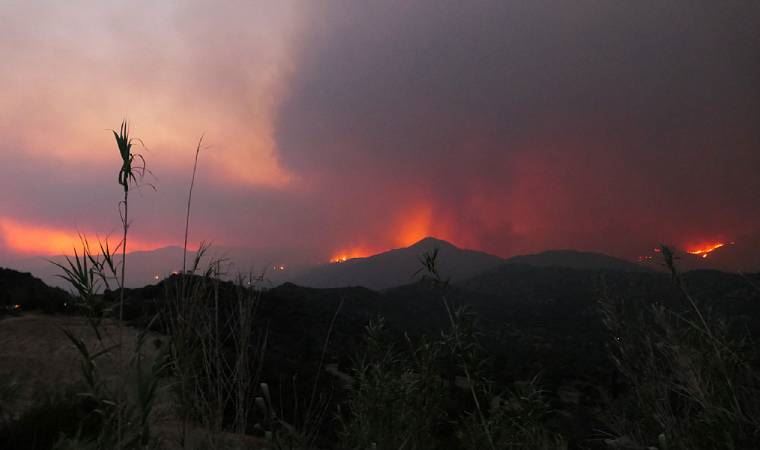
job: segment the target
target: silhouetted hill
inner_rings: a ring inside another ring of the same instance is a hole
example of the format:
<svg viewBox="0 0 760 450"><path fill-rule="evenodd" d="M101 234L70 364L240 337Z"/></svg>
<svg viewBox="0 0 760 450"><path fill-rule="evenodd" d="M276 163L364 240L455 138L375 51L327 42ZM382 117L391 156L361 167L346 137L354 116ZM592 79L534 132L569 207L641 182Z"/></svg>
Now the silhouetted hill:
<svg viewBox="0 0 760 450"><path fill-rule="evenodd" d="M0 314L17 310L25 310L40 309L50 312L56 312L64 309L64 305L69 299L69 294L59 288L48 287L43 281L29 274L10 269L0 268Z"/></svg>
<svg viewBox="0 0 760 450"><path fill-rule="evenodd" d="M592 270L611 270L635 272L643 272L650 271L650 269L632 262L599 253L591 252L585 252L574 250L552 250L535 254L523 255L512 257L506 260L506 264L517 264L528 265L538 267L562 267L575 269Z"/></svg>
<svg viewBox="0 0 760 450"><path fill-rule="evenodd" d="M352 259L341 263L334 263L317 267L293 279L294 283L304 286L323 288L354 286L363 286L371 289L380 290L407 284L414 281L414 275L420 268L420 255L438 248L439 271L444 278L449 278L453 281L463 280L489 269L498 266L503 260L496 256L481 252L459 248L448 242L428 237L406 248L395 249L369 257Z"/></svg>

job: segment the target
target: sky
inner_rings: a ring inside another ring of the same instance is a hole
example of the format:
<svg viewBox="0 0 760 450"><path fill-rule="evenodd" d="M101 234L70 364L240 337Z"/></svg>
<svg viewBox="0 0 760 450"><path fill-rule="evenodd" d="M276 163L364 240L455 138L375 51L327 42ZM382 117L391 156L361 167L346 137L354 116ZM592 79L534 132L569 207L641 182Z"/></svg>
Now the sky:
<svg viewBox="0 0 760 450"><path fill-rule="evenodd" d="M196 144L203 135L192 208L190 242L207 241L295 261L325 261L338 256L360 256L407 245L429 235L503 256L560 248L598 251L633 259L662 242L688 248L720 241L759 246L760 218L760 3L753 1L446 1L167 1L8 1L0 3L0 212L0 258L66 253L78 235L118 237L120 188L116 179L121 163L110 131L126 118L151 171L130 197L132 251L182 244L187 196Z"/></svg>

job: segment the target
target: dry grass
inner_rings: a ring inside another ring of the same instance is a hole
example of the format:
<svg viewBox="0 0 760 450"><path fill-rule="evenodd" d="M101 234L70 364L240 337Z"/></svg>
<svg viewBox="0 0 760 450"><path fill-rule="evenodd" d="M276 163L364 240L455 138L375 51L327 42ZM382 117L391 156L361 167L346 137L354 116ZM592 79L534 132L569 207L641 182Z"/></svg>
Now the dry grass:
<svg viewBox="0 0 760 450"><path fill-rule="evenodd" d="M21 408L28 406L34 399L34 393L57 386L65 386L77 383L81 378L81 356L62 330L67 329L83 339L90 348L98 347L98 341L92 329L85 318L77 316L53 316L38 314L26 314L20 317L8 318L0 321L0 377L14 379L19 383ZM108 378L117 378L118 372L117 352L111 352L100 361L100 369ZM126 348L135 348L138 330L126 327L124 336ZM118 333L115 321L104 320L102 326L103 333L116 339ZM152 345L145 349L150 357L155 357L159 351Z"/></svg>
<svg viewBox="0 0 760 450"><path fill-rule="evenodd" d="M38 314L26 314L22 316L0 320L0 379L15 381L14 385L18 390L13 410L14 416L19 416L34 406L41 392L66 389L81 382L81 355L62 331L67 329L80 338L91 348L97 348L100 344L86 318L79 316L54 316ZM208 448L208 431L198 426L191 426L184 447L180 445L182 422L177 416L173 397L167 388L173 380L167 378L158 393L157 403L152 420L163 449L199 449ZM262 439L230 433L221 433L216 439L222 449L264 448L265 443ZM128 383L120 373L120 368L124 366L117 359L120 352L107 352L98 362L98 368L106 379L114 383ZM157 345L165 345L167 338L156 334L149 334L149 343L141 350L150 362L161 355ZM125 357L129 357L137 345L137 339L141 330L124 326ZM100 331L106 336L104 340L117 340L119 327L116 321L107 319L102 321Z"/></svg>

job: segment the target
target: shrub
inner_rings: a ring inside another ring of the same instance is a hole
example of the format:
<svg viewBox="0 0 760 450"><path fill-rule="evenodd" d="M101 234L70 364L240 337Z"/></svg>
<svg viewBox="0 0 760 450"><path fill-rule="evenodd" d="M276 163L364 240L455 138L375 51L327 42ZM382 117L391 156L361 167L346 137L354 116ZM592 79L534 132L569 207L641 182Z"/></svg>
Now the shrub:
<svg viewBox="0 0 760 450"><path fill-rule="evenodd" d="M386 341L384 323L380 320L367 325L366 352L357 362L354 374L356 382L351 396L347 404L348 418L344 419L341 436L343 448L366 448L389 449L405 448L414 449L427 448L437 441L438 433L448 423L445 406L448 388L435 366L444 352L443 342L425 340L405 354L397 350Z"/></svg>

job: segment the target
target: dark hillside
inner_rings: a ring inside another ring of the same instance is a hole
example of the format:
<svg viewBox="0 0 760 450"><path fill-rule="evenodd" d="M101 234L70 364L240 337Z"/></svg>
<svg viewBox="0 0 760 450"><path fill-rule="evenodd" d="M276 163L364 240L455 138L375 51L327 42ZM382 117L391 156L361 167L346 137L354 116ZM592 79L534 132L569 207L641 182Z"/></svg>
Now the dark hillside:
<svg viewBox="0 0 760 450"><path fill-rule="evenodd" d="M39 309L48 312L60 312L64 310L70 295L61 289L47 286L44 282L28 273L19 272L11 269L0 268L0 315L19 310L34 310Z"/></svg>
<svg viewBox="0 0 760 450"><path fill-rule="evenodd" d="M636 272L649 272L651 269L635 263L600 253L579 251L575 250L549 250L541 253L515 256L505 260L509 264L516 264L529 265L537 267L561 267L586 270L610 270Z"/></svg>

